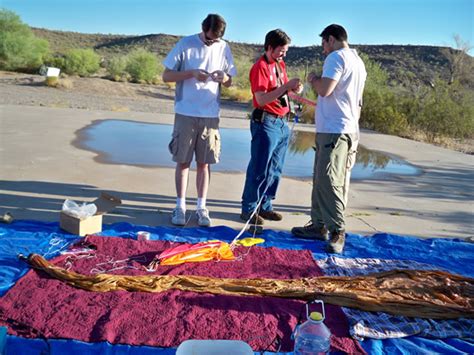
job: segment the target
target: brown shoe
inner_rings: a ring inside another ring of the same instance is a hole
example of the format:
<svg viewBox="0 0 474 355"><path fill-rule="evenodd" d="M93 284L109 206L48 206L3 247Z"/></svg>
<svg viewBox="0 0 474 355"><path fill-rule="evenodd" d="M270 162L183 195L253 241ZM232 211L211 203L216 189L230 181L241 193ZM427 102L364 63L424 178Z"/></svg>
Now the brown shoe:
<svg viewBox="0 0 474 355"><path fill-rule="evenodd" d="M343 252L343 250L345 243L345 232L346 231L343 230L339 231L335 231L331 233L331 236L327 245L326 250L329 253L337 253L339 254Z"/></svg>
<svg viewBox="0 0 474 355"><path fill-rule="evenodd" d="M259 216L266 220L279 221L281 221L283 217L282 214L279 213L272 210L273 211L261 211L263 210L259 211Z"/></svg>
<svg viewBox="0 0 474 355"><path fill-rule="evenodd" d="M324 226L315 226L310 220L305 226L301 227L296 227L292 228L291 232L295 237L303 239L317 240L321 240L325 241L328 240L328 229Z"/></svg>
<svg viewBox="0 0 474 355"><path fill-rule="evenodd" d="M264 223L264 219L257 214L254 214L250 220L251 213L241 213L240 218L245 221L249 220L250 219L249 223L251 224L258 225L263 225Z"/></svg>

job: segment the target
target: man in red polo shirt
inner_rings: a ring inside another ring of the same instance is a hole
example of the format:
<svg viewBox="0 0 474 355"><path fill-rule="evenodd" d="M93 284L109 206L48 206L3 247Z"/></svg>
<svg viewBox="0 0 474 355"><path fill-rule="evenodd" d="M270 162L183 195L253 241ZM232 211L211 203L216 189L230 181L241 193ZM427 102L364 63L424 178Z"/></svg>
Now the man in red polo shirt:
<svg viewBox="0 0 474 355"><path fill-rule="evenodd" d="M249 77L253 96L253 103L254 109L251 119L251 156L247 171L242 200L242 208L241 219L248 220L252 223L262 225L265 219L280 221L283 215L273 210L272 201L275 197L282 171L287 148L289 143L290 131L287 123L289 111L288 90L299 92L303 87L298 78L288 80L284 61L283 61L291 41L287 34L279 29L275 29L266 34L264 47L265 52L251 68Z"/></svg>

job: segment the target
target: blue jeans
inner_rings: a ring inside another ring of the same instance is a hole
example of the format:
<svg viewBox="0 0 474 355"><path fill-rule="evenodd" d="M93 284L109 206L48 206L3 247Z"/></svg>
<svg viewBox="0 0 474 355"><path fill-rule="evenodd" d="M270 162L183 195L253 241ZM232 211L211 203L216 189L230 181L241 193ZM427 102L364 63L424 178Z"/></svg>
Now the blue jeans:
<svg viewBox="0 0 474 355"><path fill-rule="evenodd" d="M260 210L269 211L273 210L272 201L275 197L283 167L290 136L290 132L286 119L274 118L271 114L264 113L262 123L251 121L251 158L247 169L246 178L242 199L242 213L250 213L256 208L259 200L263 194L263 198Z"/></svg>

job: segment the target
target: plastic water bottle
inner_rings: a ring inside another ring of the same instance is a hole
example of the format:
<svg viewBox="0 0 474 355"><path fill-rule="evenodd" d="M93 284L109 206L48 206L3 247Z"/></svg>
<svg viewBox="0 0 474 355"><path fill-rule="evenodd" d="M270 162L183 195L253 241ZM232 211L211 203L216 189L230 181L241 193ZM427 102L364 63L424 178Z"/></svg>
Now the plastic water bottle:
<svg viewBox="0 0 474 355"><path fill-rule="evenodd" d="M317 312L313 312L308 315L308 304L307 307L307 321L297 327L295 331L295 338L294 355L303 355L328 354L330 347L330 342L331 334L328 328L323 322L325 318L324 311L324 305L321 300L315 302L323 304L323 314Z"/></svg>

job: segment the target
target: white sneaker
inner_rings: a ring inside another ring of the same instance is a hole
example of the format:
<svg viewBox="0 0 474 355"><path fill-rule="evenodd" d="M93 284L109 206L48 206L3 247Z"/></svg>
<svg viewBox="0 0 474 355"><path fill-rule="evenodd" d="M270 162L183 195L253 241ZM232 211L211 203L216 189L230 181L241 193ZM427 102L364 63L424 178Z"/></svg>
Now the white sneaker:
<svg viewBox="0 0 474 355"><path fill-rule="evenodd" d="M186 219L185 215L186 211L183 209L179 207L177 207L173 210L172 215L171 223L174 225L179 226L184 226L186 223Z"/></svg>
<svg viewBox="0 0 474 355"><path fill-rule="evenodd" d="M209 212L206 208L202 208L197 210L196 213L198 220L198 224L199 226L208 227L211 225L211 220L209 216Z"/></svg>

